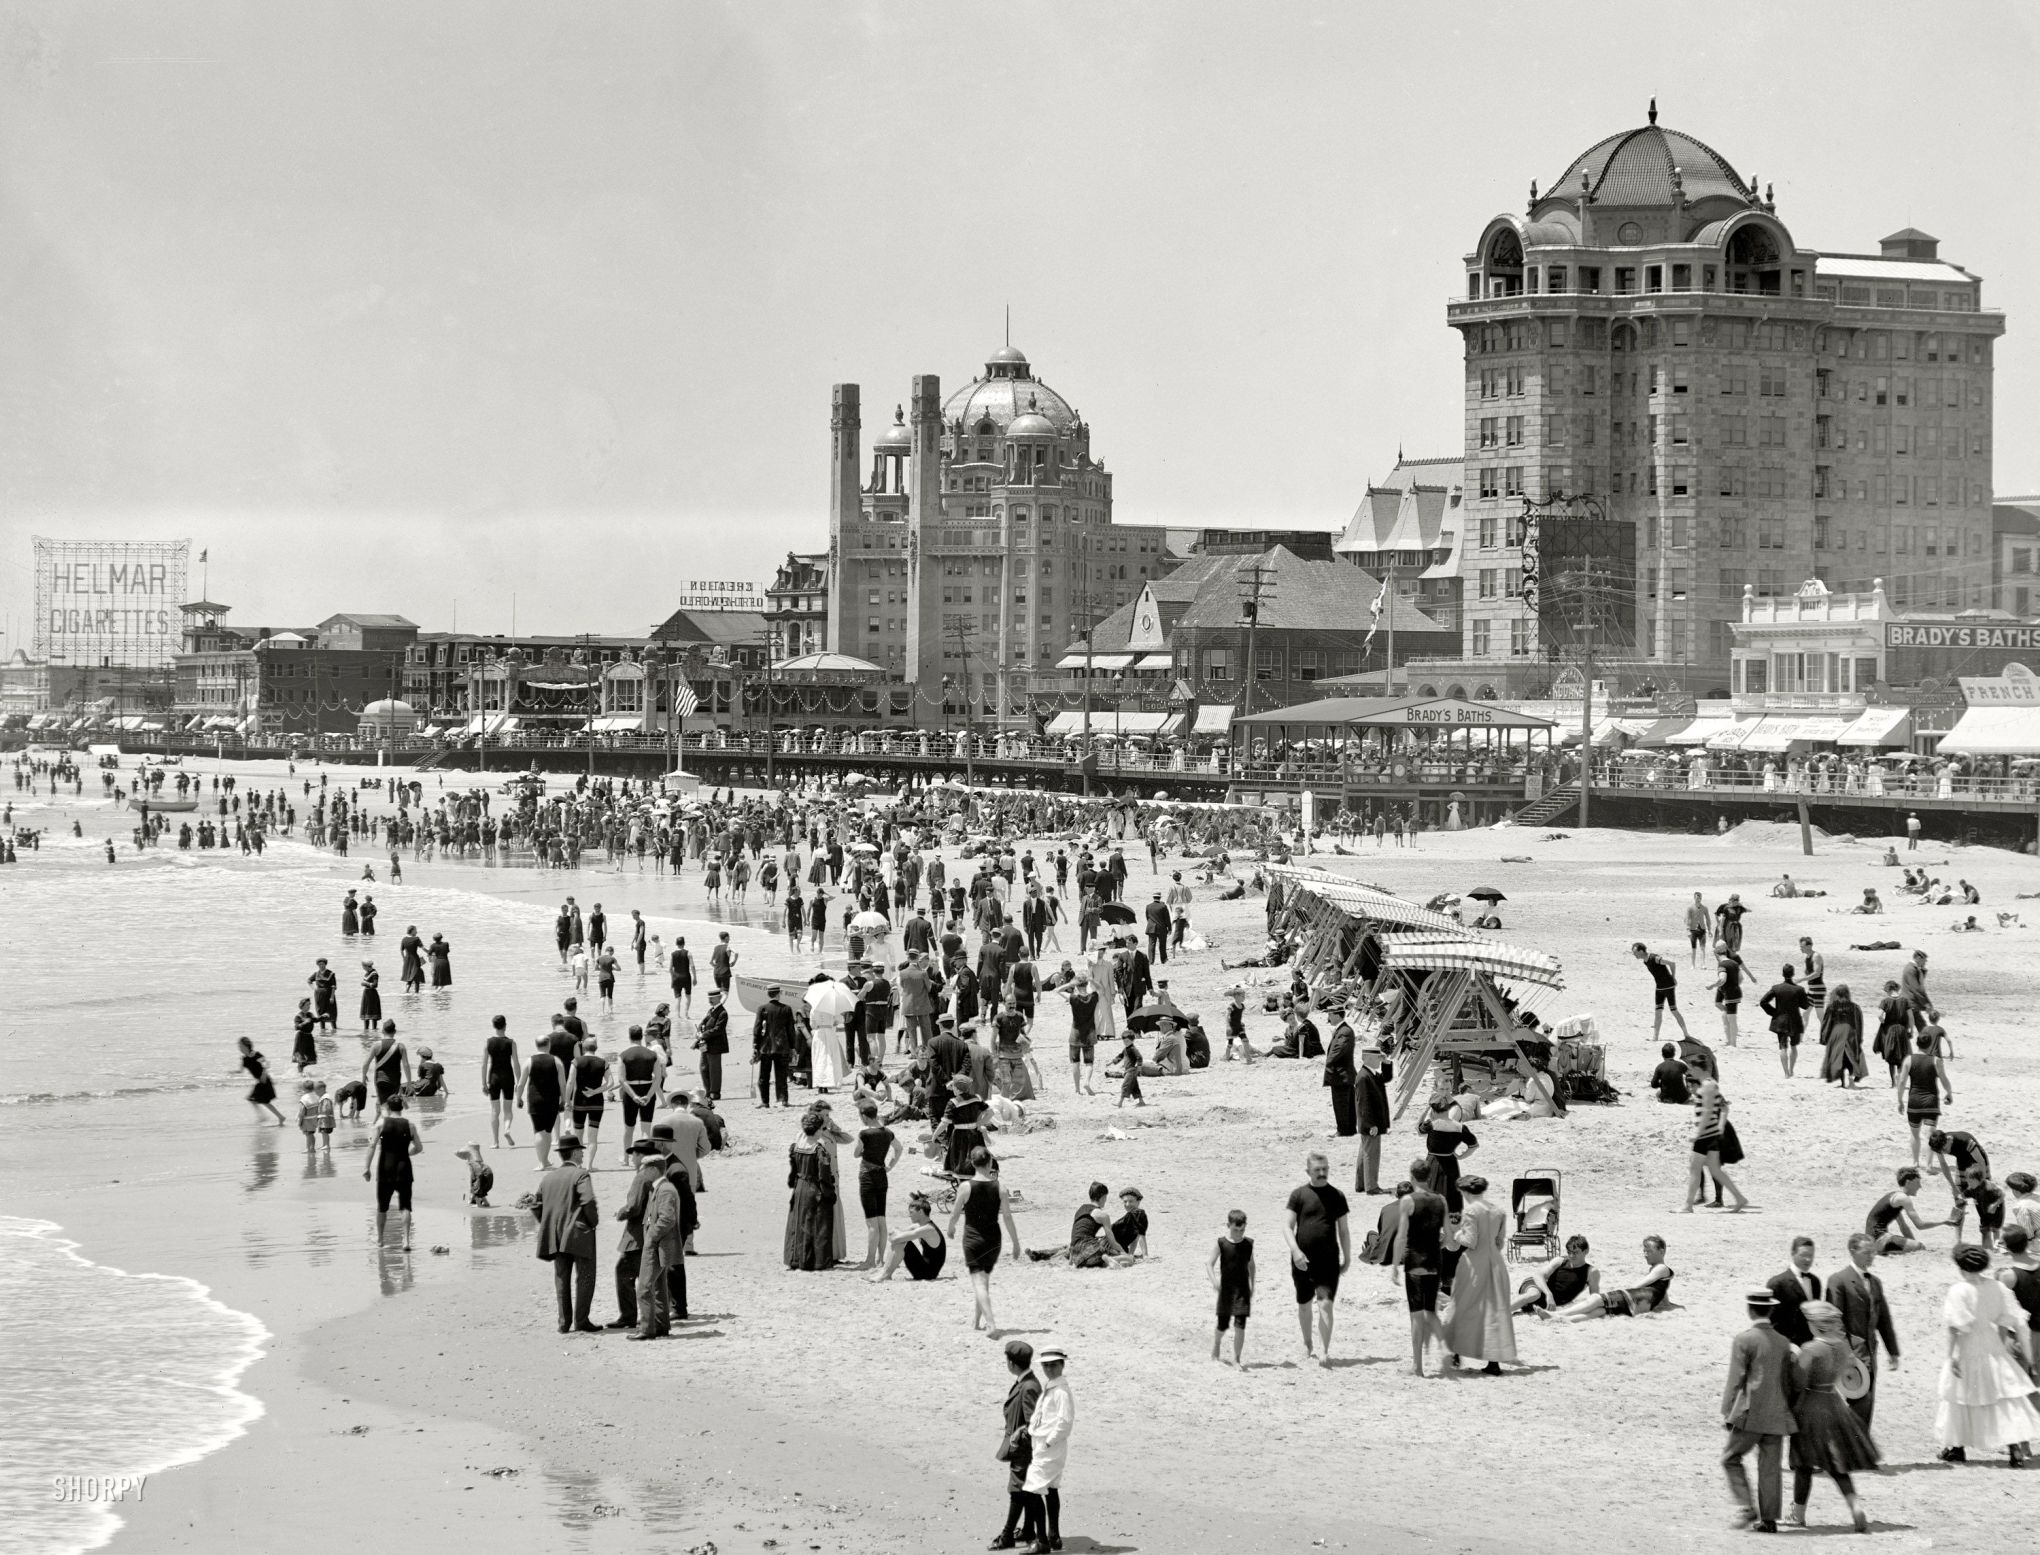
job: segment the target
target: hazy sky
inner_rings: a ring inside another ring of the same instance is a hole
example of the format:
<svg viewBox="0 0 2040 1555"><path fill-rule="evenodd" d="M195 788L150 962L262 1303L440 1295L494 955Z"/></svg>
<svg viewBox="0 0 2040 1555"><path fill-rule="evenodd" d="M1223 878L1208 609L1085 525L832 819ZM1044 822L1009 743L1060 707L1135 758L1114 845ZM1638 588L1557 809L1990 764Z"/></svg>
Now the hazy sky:
<svg viewBox="0 0 2040 1555"><path fill-rule="evenodd" d="M1805 245L1860 253L1908 222L1934 232L2010 318L1997 369L1997 490L2040 489L2040 294L2032 7L1725 4L1655 13L1640 7L1183 4L462 3L0 3L0 609L25 643L31 533L128 539L187 536L212 551L211 588L246 623L307 621L339 609L400 611L429 627L508 629L513 591L521 630L644 630L691 578L768 577L786 550L825 547L829 385L863 383L867 442L919 371L961 383L1000 342L1002 306L1039 373L1088 417L1125 521L1333 526L1396 455L1458 451L1459 347L1442 314L1481 226L1602 136L1660 115L1775 187L1781 217Z"/></svg>

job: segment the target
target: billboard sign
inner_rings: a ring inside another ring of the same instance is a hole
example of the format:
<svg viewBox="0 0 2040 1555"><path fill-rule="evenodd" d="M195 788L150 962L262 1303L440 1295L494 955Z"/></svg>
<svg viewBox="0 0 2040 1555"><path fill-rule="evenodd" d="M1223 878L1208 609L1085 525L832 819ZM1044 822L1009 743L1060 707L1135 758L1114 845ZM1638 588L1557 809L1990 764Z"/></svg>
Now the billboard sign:
<svg viewBox="0 0 2040 1555"><path fill-rule="evenodd" d="M680 596L674 608L688 610L731 611L762 611L766 603L764 595L755 582L736 580L688 580L687 591Z"/></svg>
<svg viewBox="0 0 2040 1555"><path fill-rule="evenodd" d="M35 653L65 664L158 667L168 665L181 643L180 605L186 601L190 541L133 543L68 541L34 537Z"/></svg>

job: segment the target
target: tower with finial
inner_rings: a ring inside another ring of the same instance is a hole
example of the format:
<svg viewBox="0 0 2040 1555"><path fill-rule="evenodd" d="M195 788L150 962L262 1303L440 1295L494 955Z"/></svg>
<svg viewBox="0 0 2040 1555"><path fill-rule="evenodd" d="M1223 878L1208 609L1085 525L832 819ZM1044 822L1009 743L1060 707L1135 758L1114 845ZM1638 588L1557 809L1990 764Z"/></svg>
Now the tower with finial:
<svg viewBox="0 0 2040 1555"><path fill-rule="evenodd" d="M1649 100L1648 115L1648 123L1653 126L1657 123L1658 115L1657 105L1654 95Z"/></svg>
<svg viewBox="0 0 2040 1555"><path fill-rule="evenodd" d="M1538 185L1536 180L1532 179L1529 186L1528 211L1533 212L1538 200Z"/></svg>

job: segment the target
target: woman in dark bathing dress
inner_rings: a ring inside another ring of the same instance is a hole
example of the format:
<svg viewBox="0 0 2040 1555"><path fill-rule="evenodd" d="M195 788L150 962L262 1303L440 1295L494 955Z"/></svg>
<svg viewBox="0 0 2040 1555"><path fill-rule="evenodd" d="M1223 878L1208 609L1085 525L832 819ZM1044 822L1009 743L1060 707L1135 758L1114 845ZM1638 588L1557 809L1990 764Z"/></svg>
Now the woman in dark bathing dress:
<svg viewBox="0 0 2040 1555"><path fill-rule="evenodd" d="M998 1174L998 1162L982 1144L971 1153L972 1177L960 1187L948 1232L953 1240L960 1221L964 1228L963 1245L966 1269L974 1297L973 1327L996 1337L999 1331L992 1311L990 1280L1007 1236L1012 1240L1015 1260L1025 1257Z"/></svg>
<svg viewBox="0 0 2040 1555"><path fill-rule="evenodd" d="M877 1103L867 1100L860 1104L860 1128L853 1151L859 1163L859 1197L867 1228L867 1250L861 1269L877 1269L884 1260L887 1239L886 1214L890 1170L904 1154L904 1147L892 1130L880 1125Z"/></svg>
<svg viewBox="0 0 2040 1555"><path fill-rule="evenodd" d="M274 1118L280 1127L285 1125L285 1120L274 1104L276 1090L263 1055L254 1049L251 1038L243 1037L237 1040L240 1052L239 1064L255 1081L247 1096L248 1102L260 1111L265 1110Z"/></svg>
<svg viewBox="0 0 2040 1555"><path fill-rule="evenodd" d="M364 1032L372 1035L382 1017L382 1009L379 991L379 975L372 961L363 961L362 966L360 1013Z"/></svg>
<svg viewBox="0 0 2040 1555"><path fill-rule="evenodd" d="M427 949L427 955L431 965L431 985L436 988L452 986L452 979L450 965L450 946L441 935L436 933Z"/></svg>
<svg viewBox="0 0 2040 1555"><path fill-rule="evenodd" d="M341 931L343 935L352 936L358 932L358 911L355 892L349 890L343 903L341 918Z"/></svg>

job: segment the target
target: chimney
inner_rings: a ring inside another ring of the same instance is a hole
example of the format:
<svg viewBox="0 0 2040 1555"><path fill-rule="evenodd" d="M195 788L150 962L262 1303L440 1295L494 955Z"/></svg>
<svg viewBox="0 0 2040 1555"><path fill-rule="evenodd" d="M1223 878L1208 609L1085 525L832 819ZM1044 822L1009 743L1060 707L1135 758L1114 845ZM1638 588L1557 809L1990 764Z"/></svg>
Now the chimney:
<svg viewBox="0 0 2040 1555"><path fill-rule="evenodd" d="M843 644L851 630L849 605L854 597L849 578L851 567L846 561L862 517L860 475L861 451L860 389L856 383L838 383L832 389L829 521L831 559L827 640L830 652L854 652Z"/></svg>
<svg viewBox="0 0 2040 1555"><path fill-rule="evenodd" d="M941 487L941 395L939 375L926 374L914 376L908 416L911 444L907 473L909 565L912 573L909 594L914 606L908 622L906 678L925 688L934 688L937 706L942 672L942 616L936 571L929 557L932 536L938 532L944 514Z"/></svg>

